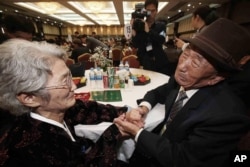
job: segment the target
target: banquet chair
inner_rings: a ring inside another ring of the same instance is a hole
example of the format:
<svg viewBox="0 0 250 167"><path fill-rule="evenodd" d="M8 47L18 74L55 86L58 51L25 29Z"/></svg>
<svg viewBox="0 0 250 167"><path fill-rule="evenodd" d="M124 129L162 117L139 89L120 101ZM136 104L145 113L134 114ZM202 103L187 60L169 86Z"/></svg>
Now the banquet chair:
<svg viewBox="0 0 250 167"><path fill-rule="evenodd" d="M138 60L136 55L128 55L130 56L126 56L122 58L122 61L125 63L127 60L129 64L129 67L134 68L140 68L140 64Z"/></svg>
<svg viewBox="0 0 250 167"><path fill-rule="evenodd" d="M81 55L78 57L78 62L82 63L84 66L86 70L92 68L90 67L94 67L94 62L90 62L90 60L89 60L91 56L91 54L89 53L85 53Z"/></svg>
<svg viewBox="0 0 250 167"><path fill-rule="evenodd" d="M69 66L75 63L74 59L68 58L67 58L66 62L65 62L67 66Z"/></svg>
<svg viewBox="0 0 250 167"><path fill-rule="evenodd" d="M113 48L112 51L112 56L113 66L119 66L122 56L122 50L118 48Z"/></svg>
<svg viewBox="0 0 250 167"><path fill-rule="evenodd" d="M78 57L78 62L89 61L89 59L91 56L91 54L89 53L84 53L79 56Z"/></svg>

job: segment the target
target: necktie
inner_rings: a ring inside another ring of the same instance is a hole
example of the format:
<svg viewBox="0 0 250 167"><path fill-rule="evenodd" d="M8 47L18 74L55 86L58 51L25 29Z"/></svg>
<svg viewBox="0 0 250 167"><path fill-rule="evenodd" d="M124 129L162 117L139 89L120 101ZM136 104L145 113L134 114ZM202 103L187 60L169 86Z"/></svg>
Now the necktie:
<svg viewBox="0 0 250 167"><path fill-rule="evenodd" d="M179 92L179 95L176 101L172 107L171 112L170 110L170 114L167 120L166 125L167 126L169 125L177 114L179 110L183 107L183 101L186 97L187 99L187 96L185 92L185 90L184 92L183 90Z"/></svg>

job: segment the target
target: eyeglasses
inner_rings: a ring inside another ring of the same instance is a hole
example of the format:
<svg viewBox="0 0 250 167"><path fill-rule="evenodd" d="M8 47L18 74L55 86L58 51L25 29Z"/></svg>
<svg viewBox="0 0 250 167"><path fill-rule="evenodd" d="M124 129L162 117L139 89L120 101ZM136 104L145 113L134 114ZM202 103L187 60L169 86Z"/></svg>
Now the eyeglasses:
<svg viewBox="0 0 250 167"><path fill-rule="evenodd" d="M72 81L73 83L72 79L72 75L69 71L69 73L66 79L66 83L64 85L50 86L44 87L41 89L48 89L46 90L57 89L67 89L71 90L72 86Z"/></svg>

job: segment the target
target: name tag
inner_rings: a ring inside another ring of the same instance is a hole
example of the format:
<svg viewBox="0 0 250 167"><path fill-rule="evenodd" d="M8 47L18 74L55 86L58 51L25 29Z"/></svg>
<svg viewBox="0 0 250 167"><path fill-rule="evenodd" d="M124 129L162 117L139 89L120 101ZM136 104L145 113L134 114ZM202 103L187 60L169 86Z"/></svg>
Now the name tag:
<svg viewBox="0 0 250 167"><path fill-rule="evenodd" d="M151 44L147 46L146 49L147 51L151 51L153 49L152 44Z"/></svg>

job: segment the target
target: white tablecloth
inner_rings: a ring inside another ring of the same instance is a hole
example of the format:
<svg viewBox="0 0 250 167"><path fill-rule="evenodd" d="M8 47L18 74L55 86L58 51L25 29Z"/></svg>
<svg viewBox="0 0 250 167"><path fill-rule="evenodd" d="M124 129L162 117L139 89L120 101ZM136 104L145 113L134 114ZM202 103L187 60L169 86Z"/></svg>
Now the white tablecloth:
<svg viewBox="0 0 250 167"><path fill-rule="evenodd" d="M132 74L141 74L149 76L151 80L150 84L139 86L135 86L131 88L127 88L121 89L122 101L118 102L99 102L105 104L111 104L117 106L123 106L125 105L136 108L137 106L136 100L143 97L147 91L155 88L167 82L168 82L169 77L163 74L151 71L139 69L135 69L131 68L130 70ZM96 141L105 129L113 123L104 122L97 125L79 125L75 126L75 130L77 135L86 137L94 141ZM159 123L163 120L165 112L164 111L164 105L157 104L149 113L145 121L145 129L150 131ZM135 144L133 140L129 139L130 140L125 140L119 149L118 154L118 159L122 160L126 162L130 157L133 153ZM90 88L89 83L84 87L79 88L74 92L76 93L89 92L93 90ZM85 75L88 79L88 74L89 70L85 71ZM95 91L99 89L94 89Z"/></svg>

